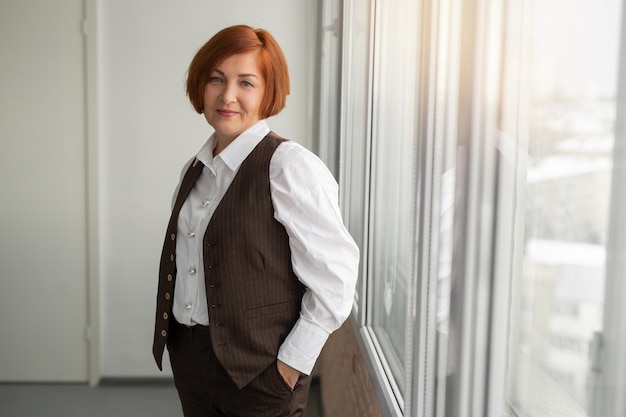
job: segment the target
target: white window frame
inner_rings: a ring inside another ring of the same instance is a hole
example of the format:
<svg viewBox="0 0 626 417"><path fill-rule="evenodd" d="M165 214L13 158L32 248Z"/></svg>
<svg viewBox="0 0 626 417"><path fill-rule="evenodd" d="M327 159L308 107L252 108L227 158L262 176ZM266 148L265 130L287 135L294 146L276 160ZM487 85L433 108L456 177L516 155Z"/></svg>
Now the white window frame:
<svg viewBox="0 0 626 417"><path fill-rule="evenodd" d="M416 216L416 239L420 239L416 255L417 263L409 296L414 297L409 313L415 344L407 361L407 382L407 398L400 398L396 381L391 377L389 367L370 327L369 301L369 260L367 250L362 253L362 278L353 317L359 335L358 339L385 414L391 416L431 416L436 411L437 415L458 416L474 415L482 417L489 406L479 399L487 398L485 393L502 388L504 366L493 368L490 375L483 375L488 359L486 352L505 348L491 330L492 287L491 242L493 229L496 151L497 83L489 82L491 77L499 78L499 46L492 33L500 35L502 20L502 2L497 0L464 1L463 5L475 13L463 13L462 34L451 27L449 36L461 36L474 42L465 42L462 52L466 58L462 81L463 102L459 98L459 108L468 109L469 113L457 113L454 107L438 102L434 84L439 76L451 81L458 72L459 57L451 57L454 69L442 74L437 73L438 32L437 18L443 25L447 19L458 18L463 10L456 1L447 2L447 10L441 10L441 1L420 1L421 28L417 28L422 39L417 52L421 74L418 78L418 149L417 185L419 189ZM436 384L437 375L435 346L437 281L439 200L431 197L440 194L442 173L440 137L443 129L448 134L458 134L458 143L466 145L467 153L460 155L456 178L469 180L466 194L457 195L461 209L457 210L455 238L463 244L457 246L455 270L461 273L455 281L454 293L463 295L459 308L451 311L451 316L464 318L450 336L465 342L456 350L451 348L449 356L459 365L456 379L467 384L443 383L449 394L436 400L442 386ZM350 97L350 64L344 57L350 53L350 16L353 0L346 0L344 4L344 49L342 97ZM374 2L370 56L375 57L379 38L376 24L380 17L382 0ZM340 178L346 178L348 170L347 162L352 143L342 140ZM341 120L341 138L351 137L343 110ZM369 126L375 125L377 117L373 109L367 112ZM443 100L448 102L458 92L455 85ZM447 113L446 123L436 119L436 111ZM369 226L367 212L364 224L364 236L367 243ZM350 191L343 180L343 203ZM367 175L376 168L368 157ZM376 61L372 58L370 72L377 73ZM371 76L372 89L377 90L376 78ZM371 157L371 127L367 152ZM489 416L501 415L491 410ZM459 248L465 248L466 252L458 253ZM498 292L507 291L499 287Z"/></svg>
<svg viewBox="0 0 626 417"><path fill-rule="evenodd" d="M598 335L595 356L597 376L593 400L593 410L595 416L619 416L626 415L626 399L623 394L626 388L626 327L624 299L626 299L626 282L623 277L626 272L626 225L623 220L623 214L626 209L626 193L621 179L626 178L626 115L626 45L626 4L622 4L620 55L616 104L615 141L614 139L611 200L606 260L606 277L603 334Z"/></svg>

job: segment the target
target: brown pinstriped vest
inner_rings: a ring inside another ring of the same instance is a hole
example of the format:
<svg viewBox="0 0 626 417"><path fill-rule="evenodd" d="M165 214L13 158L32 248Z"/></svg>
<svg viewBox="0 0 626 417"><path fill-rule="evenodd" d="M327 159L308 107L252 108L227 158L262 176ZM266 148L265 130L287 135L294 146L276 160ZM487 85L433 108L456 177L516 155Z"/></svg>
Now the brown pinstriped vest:
<svg viewBox="0 0 626 417"><path fill-rule="evenodd" d="M269 185L269 166L272 155L283 139L270 132L257 146L245 160L212 217L203 239L204 266L212 345L218 358L238 387L242 388L276 360L278 349L298 318L304 287L298 280L292 269L288 236L283 226L275 220ZM160 265L153 353L158 366L162 370L162 357L169 331L176 274L176 242L178 214L204 165L196 160L184 176L167 229Z"/></svg>

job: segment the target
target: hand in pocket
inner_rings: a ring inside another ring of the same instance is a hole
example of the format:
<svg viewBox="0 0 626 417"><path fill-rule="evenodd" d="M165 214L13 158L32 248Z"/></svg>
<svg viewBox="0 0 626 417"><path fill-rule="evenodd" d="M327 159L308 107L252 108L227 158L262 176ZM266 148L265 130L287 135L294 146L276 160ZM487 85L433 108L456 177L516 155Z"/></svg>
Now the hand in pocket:
<svg viewBox="0 0 626 417"><path fill-rule="evenodd" d="M300 376L300 372L294 368L279 360L277 360L276 365L280 374L287 385L293 390L294 390L296 384Z"/></svg>

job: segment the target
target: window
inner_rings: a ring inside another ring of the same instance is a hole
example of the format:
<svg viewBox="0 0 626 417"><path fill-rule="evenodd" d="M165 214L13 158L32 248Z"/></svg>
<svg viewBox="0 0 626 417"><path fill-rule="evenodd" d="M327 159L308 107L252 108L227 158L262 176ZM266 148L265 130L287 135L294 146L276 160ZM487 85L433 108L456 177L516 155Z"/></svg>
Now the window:
<svg viewBox="0 0 626 417"><path fill-rule="evenodd" d="M316 134L318 138L316 142L317 147L316 152L329 168L336 178L339 171L339 160L338 151L340 147L339 132L341 65L342 25L342 16L343 0L321 0L319 4L319 66L318 70L320 74L318 126Z"/></svg>
<svg viewBox="0 0 626 417"><path fill-rule="evenodd" d="M416 32L405 29L416 24L417 14L414 2L404 1L396 5L362 1L344 1L344 30L341 135L342 171L342 198L345 220L362 251L362 274L355 309L366 345L375 361L374 370L380 383L379 391L390 408L400 412L409 387L412 337L411 308L415 261L415 208L416 204L415 179L416 126L413 114L416 110Z"/></svg>
<svg viewBox="0 0 626 417"><path fill-rule="evenodd" d="M341 199L346 223L362 251L361 277L354 312L362 348L386 416L461 417L548 417L575 416L614 417L626 415L626 303L626 221L626 189L620 183L626 175L626 13L620 0L420 0L343 0L343 24L340 135L340 167Z"/></svg>
<svg viewBox="0 0 626 417"><path fill-rule="evenodd" d="M607 280L624 279L607 273L607 254L610 232L624 226L610 219L610 202L624 192L614 186L612 193L614 151L620 52L621 3L613 0L561 2L535 0L526 2L521 34L525 57L520 63L529 69L523 87L528 90L517 105L504 109L518 116L522 134L519 143L524 153L515 164L521 179L518 191L517 215L522 226L514 248L515 266L511 290L509 353L507 383L507 400L512 414L531 417L582 416L612 416L617 414L601 412L606 384L600 365L605 335L618 329L606 329L605 313L618 314L618 306L607 305Z"/></svg>
<svg viewBox="0 0 626 417"><path fill-rule="evenodd" d="M365 222L368 210L370 146L371 128L371 64L372 60L371 47L372 32L371 27L373 9L371 0L345 1L342 69L344 74L342 84L342 97L343 101L341 119L341 171L340 176L343 180L341 184L341 204L344 208L344 221L361 250L360 277L355 297L355 312L360 315L359 307L363 294L363 284L367 263L368 252L363 250L367 240Z"/></svg>
<svg viewBox="0 0 626 417"><path fill-rule="evenodd" d="M368 251L370 264L368 269L371 279L368 300L371 309L368 324L390 370L393 384L396 388L395 394L400 400L406 396L407 367L412 347L412 323L409 318L416 253L415 237L416 199L416 88L417 40L415 31L405 31L406 27L416 27L418 14L413 1L379 4L377 26L377 34L386 41L376 43L374 67L373 116L370 195L370 226Z"/></svg>

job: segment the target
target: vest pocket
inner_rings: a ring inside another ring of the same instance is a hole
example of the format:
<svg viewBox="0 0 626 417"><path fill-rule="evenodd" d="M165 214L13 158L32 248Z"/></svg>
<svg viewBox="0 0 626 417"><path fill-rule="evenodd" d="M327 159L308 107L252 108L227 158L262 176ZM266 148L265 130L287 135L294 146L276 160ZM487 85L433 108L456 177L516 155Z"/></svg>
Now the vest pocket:
<svg viewBox="0 0 626 417"><path fill-rule="evenodd" d="M244 311L244 317L246 320L261 317L288 312L292 312L294 309L294 301L288 301L287 302L283 302L264 306L248 309Z"/></svg>

